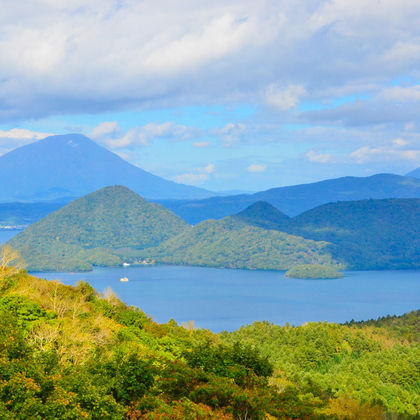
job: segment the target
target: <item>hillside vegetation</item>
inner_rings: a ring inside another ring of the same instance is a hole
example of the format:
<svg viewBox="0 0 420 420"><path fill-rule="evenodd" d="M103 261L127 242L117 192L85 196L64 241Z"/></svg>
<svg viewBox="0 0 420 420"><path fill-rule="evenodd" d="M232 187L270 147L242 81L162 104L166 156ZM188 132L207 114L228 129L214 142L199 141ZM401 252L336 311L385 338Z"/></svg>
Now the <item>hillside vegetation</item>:
<svg viewBox="0 0 420 420"><path fill-rule="evenodd" d="M180 218L160 205L148 202L127 188L119 186L104 188L74 201L30 226L9 241L10 245L19 250L28 264L28 269L33 271L56 270L89 270L94 265L117 265L122 263L125 253L132 249L141 249L157 245L163 241L183 231L188 225Z"/></svg>
<svg viewBox="0 0 420 420"><path fill-rule="evenodd" d="M314 264L301 264L292 266L285 274L285 276L290 278L305 279L334 279L343 277L343 274L339 272L336 268L328 265Z"/></svg>
<svg viewBox="0 0 420 420"><path fill-rule="evenodd" d="M260 322L231 333L216 335L207 330L195 329L192 323L185 328L170 320L167 324L157 324L137 308L125 306L110 289L101 296L86 283L80 282L74 287L35 278L16 268L5 264L0 270L0 418L5 419L179 419L351 419L412 418L419 412L420 348L417 335L411 332L419 326L419 311L398 319L398 329L380 321L375 325L342 325L323 323L313 323L299 327L282 327Z"/></svg>
<svg viewBox="0 0 420 420"><path fill-rule="evenodd" d="M329 203L306 212L292 219L285 230L290 233L319 241L326 241L333 244L330 249L334 257L345 263L350 269L393 269L420 268L420 199L387 199L383 200L367 200L348 202Z"/></svg>
<svg viewBox="0 0 420 420"><path fill-rule="evenodd" d="M307 211L293 218L286 219L280 211L277 217L267 202L265 206L267 210L267 223L271 228L316 241L329 242L328 250L334 258L350 269L395 269L420 268L420 199L385 199L376 200L346 201L326 204ZM252 206L246 210L246 222L251 225L261 226L265 221L262 202L255 213ZM240 218L244 211L235 216Z"/></svg>
<svg viewBox="0 0 420 420"><path fill-rule="evenodd" d="M232 268L274 270L285 270L296 264L335 264L327 249L328 244L324 242L316 242L273 230L268 230L250 225L236 217L227 217L221 220L208 220L186 230L179 235L167 240L157 247L144 250L141 254L144 257L152 258L161 263Z"/></svg>

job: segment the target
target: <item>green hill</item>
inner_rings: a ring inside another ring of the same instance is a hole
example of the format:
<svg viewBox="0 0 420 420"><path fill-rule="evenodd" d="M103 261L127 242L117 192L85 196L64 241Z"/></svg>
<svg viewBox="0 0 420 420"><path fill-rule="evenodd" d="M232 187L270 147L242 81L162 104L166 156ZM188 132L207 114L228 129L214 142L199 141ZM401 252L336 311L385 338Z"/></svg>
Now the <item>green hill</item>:
<svg viewBox="0 0 420 420"><path fill-rule="evenodd" d="M420 199L386 199L382 200L367 200L329 203L308 211L290 220L289 226L285 229L288 233L319 241L327 241L333 244L330 248L333 256L346 264L353 269L393 269L420 268Z"/></svg>
<svg viewBox="0 0 420 420"><path fill-rule="evenodd" d="M248 224L266 229L271 229L282 230L286 226L287 226L290 220L289 216L283 213L269 203L262 201L258 201L232 217L238 220L240 220Z"/></svg>
<svg viewBox="0 0 420 420"><path fill-rule="evenodd" d="M313 419L326 420L349 419L415 419L420 409L419 384L420 373L419 368L420 352L418 336L411 333L419 324L419 311L385 322L351 325L341 325L330 323L310 323L298 327L273 325L266 322L257 322L232 333L214 334L207 330L195 329L192 322L185 329L172 320L165 324L158 324L138 308L126 306L109 288L102 296L87 283L79 282L75 287L36 278L14 268L0 264L0 418L7 420L22 419L115 419L231 420L244 419Z"/></svg>
<svg viewBox="0 0 420 420"><path fill-rule="evenodd" d="M122 262L121 257L133 250L137 250L157 245L169 238L180 233L188 226L182 219L160 205L149 202L127 188L120 186L107 187L76 200L38 221L10 240L9 244L20 251L28 265L28 269L35 271L42 270L88 270L94 265L116 265Z"/></svg>
<svg viewBox="0 0 420 420"><path fill-rule="evenodd" d="M155 248L144 250L141 256L152 258L161 263L232 268L273 270L286 270L295 264L335 264L327 250L328 244L324 242L317 242L274 230L266 230L260 227L252 226L236 217L227 217L221 220L208 220L186 230Z"/></svg>
<svg viewBox="0 0 420 420"><path fill-rule="evenodd" d="M233 216L251 225L267 227L316 241L330 242L328 249L332 256L350 269L395 269L420 268L420 199L384 199L382 200L371 200L349 201L330 203L312 209L293 218L289 218L268 203L260 202Z"/></svg>

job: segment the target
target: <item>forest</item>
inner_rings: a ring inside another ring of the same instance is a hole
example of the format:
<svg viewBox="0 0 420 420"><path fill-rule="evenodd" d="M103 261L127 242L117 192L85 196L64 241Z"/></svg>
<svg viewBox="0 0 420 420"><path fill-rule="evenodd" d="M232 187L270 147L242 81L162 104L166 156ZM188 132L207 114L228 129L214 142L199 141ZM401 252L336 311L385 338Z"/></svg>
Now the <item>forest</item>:
<svg viewBox="0 0 420 420"><path fill-rule="evenodd" d="M32 418L47 419L232 419L414 419L420 409L420 344L419 340L420 310L402 316L342 325L330 323L311 323L300 326L280 326L258 321L231 333L214 334L210 331L195 328L193 322L180 326L173 320L159 325L138 308L126 306L110 289L100 295L88 283L80 282L75 287L34 277L13 265L14 253L0 269L0 417L6 419Z"/></svg>

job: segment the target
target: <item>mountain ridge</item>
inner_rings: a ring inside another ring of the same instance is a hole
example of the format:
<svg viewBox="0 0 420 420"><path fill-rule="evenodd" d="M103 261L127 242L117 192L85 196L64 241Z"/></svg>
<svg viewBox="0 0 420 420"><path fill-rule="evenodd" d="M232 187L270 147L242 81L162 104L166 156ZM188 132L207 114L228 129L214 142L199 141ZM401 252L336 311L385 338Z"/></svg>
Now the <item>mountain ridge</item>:
<svg viewBox="0 0 420 420"><path fill-rule="evenodd" d="M310 209L329 202L344 201L353 201L367 199L405 198L420 198L420 179L391 174L377 174L367 177L344 177L325 180L313 183L274 188L252 194L245 194L230 196L220 196L197 200L155 200L180 216L189 223L194 224L207 219L218 219L238 213L257 201L265 201L287 215L292 217Z"/></svg>
<svg viewBox="0 0 420 420"><path fill-rule="evenodd" d="M332 257L346 265L351 269L373 269L420 268L420 199L413 198L409 199L401 198L397 199L376 199L352 201L342 201L324 204L309 210L285 221L281 212L278 220L273 219L274 213L270 212L267 223L272 228L293 235L316 241L328 242ZM258 211L253 214L253 205L246 210L247 218L247 223L256 226L263 224L263 215Z"/></svg>

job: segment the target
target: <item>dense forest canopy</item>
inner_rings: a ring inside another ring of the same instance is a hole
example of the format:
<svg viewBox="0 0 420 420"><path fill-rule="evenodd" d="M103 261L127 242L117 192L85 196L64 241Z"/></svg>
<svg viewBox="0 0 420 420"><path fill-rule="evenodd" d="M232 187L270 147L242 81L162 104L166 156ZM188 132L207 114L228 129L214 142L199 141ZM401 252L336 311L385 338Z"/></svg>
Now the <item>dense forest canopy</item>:
<svg viewBox="0 0 420 420"><path fill-rule="evenodd" d="M186 230L180 234L164 242L156 248L146 249L140 253L143 257L154 258L157 262L175 264L250 269L279 270L286 270L295 264L335 264L327 249L328 245L326 242L316 242L274 230L268 230L251 225L235 217L227 217L221 220L209 220L198 224Z"/></svg>
<svg viewBox="0 0 420 420"><path fill-rule="evenodd" d="M10 245L20 250L28 264L28 268L32 270L76 270L91 269L92 265L116 265L121 264L123 260L114 251L122 248L129 249L139 249L155 246L167 239L181 232L188 226L182 219L160 205L149 202L127 188L120 186L113 186L104 188L74 201L32 225L10 240Z"/></svg>
<svg viewBox="0 0 420 420"><path fill-rule="evenodd" d="M89 284L80 282L74 287L29 276L25 271L6 264L0 273L0 417L6 419L26 418L95 419L275 419L351 419L414 418L420 409L419 385L420 375L419 311L398 317L345 325L326 323L311 323L300 327L272 325L266 322L258 322L231 333L214 334L207 330L195 329L193 323L182 327L171 321L159 325L137 308L125 306L109 288L102 296L93 290Z"/></svg>

